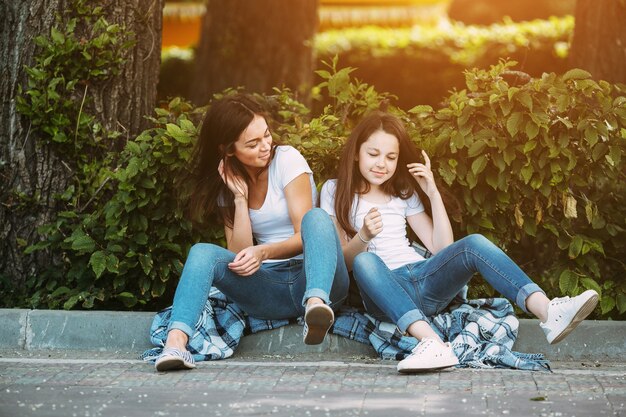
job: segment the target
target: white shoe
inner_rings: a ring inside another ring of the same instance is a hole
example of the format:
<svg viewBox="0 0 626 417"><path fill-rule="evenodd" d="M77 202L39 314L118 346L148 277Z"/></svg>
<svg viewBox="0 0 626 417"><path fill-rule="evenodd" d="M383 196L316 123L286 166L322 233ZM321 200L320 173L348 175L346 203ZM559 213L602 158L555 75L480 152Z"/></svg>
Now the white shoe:
<svg viewBox="0 0 626 417"><path fill-rule="evenodd" d="M568 335L571 331L593 311L597 304L599 296L597 292L593 290L588 290L577 296L572 298L569 297L555 298L551 300L548 306L548 317L545 323L540 323L540 326L543 330L549 343L556 344Z"/></svg>
<svg viewBox="0 0 626 417"><path fill-rule="evenodd" d="M410 355L398 363L397 368L398 372L405 373L417 372L434 370L451 367L460 364L449 342L442 345L439 341L431 338L424 338L412 351Z"/></svg>

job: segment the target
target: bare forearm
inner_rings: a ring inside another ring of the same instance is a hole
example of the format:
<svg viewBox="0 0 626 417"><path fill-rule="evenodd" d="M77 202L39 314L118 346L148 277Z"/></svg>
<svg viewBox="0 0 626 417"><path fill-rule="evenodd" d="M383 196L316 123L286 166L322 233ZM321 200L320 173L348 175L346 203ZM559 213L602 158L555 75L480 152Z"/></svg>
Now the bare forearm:
<svg viewBox="0 0 626 417"><path fill-rule="evenodd" d="M446 209L440 194L438 192L430 196L431 207L432 209L433 233L432 238L433 248L435 253L453 243L454 239L452 228Z"/></svg>
<svg viewBox="0 0 626 417"><path fill-rule="evenodd" d="M227 243L228 249L233 252L236 253L243 249L253 245L252 231L248 208L247 200L243 198L235 199L235 213L233 221L232 235L231 236Z"/></svg>
<svg viewBox="0 0 626 417"><path fill-rule="evenodd" d="M355 235L348 243L343 245L342 248L345 262L347 267L351 272L354 259L359 253L367 251L368 246L368 242L360 238L358 234Z"/></svg>
<svg viewBox="0 0 626 417"><path fill-rule="evenodd" d="M301 254L303 248L301 234L297 232L289 238L280 242L260 245L263 249L264 259L286 259Z"/></svg>

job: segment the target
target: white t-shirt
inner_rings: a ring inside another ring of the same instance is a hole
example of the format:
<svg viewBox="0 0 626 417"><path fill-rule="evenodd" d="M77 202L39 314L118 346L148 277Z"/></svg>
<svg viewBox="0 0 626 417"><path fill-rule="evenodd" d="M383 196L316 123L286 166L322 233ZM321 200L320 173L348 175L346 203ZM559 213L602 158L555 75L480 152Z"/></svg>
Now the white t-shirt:
<svg viewBox="0 0 626 417"><path fill-rule="evenodd" d="M420 261L425 259L412 248L407 237L407 226L406 217L424 212L424 206L417 195L413 194L410 198L405 200L398 197L393 197L386 203L381 204L370 202L355 195L352 207L352 213L350 217L351 226L358 232L363 225L364 217L372 207L377 207L382 216L383 229L368 245L368 251L376 254L382 259L389 269L393 270L402 266ZM320 206L330 215L336 217L334 207L335 201L336 179L325 182L320 194Z"/></svg>
<svg viewBox="0 0 626 417"><path fill-rule="evenodd" d="M283 241L289 238L294 234L294 230L289 213L284 189L290 182L303 173L309 174L312 193L313 207L317 205L317 192L312 171L303 156L294 148L290 146L278 146L273 159L270 164L268 172L268 188L265 200L259 209L248 209L251 222L253 236L258 244L275 243ZM270 262L280 261L275 259L265 261ZM302 258L301 254L294 258Z"/></svg>

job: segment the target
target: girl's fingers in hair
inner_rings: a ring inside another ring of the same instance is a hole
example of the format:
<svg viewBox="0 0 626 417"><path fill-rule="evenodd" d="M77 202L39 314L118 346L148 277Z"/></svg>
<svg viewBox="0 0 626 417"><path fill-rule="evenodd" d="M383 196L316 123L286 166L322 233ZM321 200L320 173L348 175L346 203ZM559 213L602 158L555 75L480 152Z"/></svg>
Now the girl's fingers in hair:
<svg viewBox="0 0 626 417"><path fill-rule="evenodd" d="M424 158L426 167L430 169L431 165L431 162L429 157L425 151L426 150L422 150L421 152Z"/></svg>

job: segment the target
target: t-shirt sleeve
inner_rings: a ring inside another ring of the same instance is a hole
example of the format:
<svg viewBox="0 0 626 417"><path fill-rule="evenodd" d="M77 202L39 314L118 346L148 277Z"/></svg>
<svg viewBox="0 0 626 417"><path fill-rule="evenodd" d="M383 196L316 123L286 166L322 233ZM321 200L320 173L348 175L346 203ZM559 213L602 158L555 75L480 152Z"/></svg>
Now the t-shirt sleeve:
<svg viewBox="0 0 626 417"><path fill-rule="evenodd" d="M414 193L408 200L406 200L407 204L406 211L406 217L414 215L423 212L425 209L422 202L421 201L416 193Z"/></svg>
<svg viewBox="0 0 626 417"><path fill-rule="evenodd" d="M312 176L313 173L304 157L300 153L298 150L290 146L282 146L277 149L276 154L277 171L280 188L283 189L292 181L300 175L306 173Z"/></svg>
<svg viewBox="0 0 626 417"><path fill-rule="evenodd" d="M336 180L328 180L323 184L320 194L320 208L327 212L331 216L335 216L335 211L334 206L335 202Z"/></svg>

